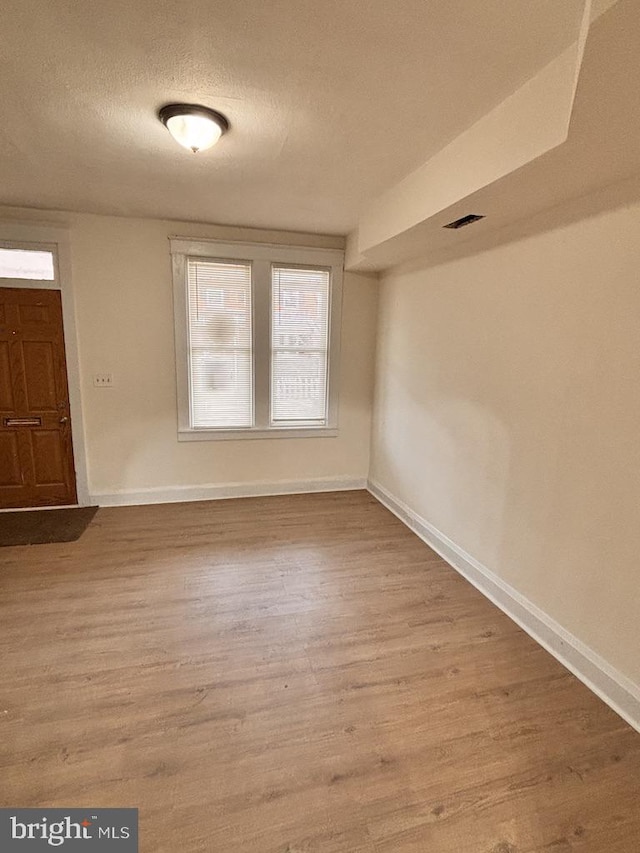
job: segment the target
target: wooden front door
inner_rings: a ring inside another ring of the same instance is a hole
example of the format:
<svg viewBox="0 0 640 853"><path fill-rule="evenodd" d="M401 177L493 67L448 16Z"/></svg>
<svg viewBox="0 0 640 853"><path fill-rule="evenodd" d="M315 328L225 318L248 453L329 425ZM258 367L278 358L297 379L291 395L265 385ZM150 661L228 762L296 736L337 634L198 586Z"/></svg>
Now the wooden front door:
<svg viewBox="0 0 640 853"><path fill-rule="evenodd" d="M77 503L60 291L55 290L15 288L0 288L0 508L73 504Z"/></svg>

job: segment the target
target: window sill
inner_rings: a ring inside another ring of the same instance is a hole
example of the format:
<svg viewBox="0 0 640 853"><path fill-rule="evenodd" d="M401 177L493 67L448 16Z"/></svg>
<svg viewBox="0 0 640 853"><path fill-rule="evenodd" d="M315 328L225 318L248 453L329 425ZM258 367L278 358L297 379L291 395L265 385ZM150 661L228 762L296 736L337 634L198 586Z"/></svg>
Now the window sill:
<svg viewBox="0 0 640 853"><path fill-rule="evenodd" d="M224 440L269 439L313 438L338 437L338 429L329 427L276 427L268 429L233 429L229 430L215 429L182 429L178 431L178 441L183 442L195 441Z"/></svg>

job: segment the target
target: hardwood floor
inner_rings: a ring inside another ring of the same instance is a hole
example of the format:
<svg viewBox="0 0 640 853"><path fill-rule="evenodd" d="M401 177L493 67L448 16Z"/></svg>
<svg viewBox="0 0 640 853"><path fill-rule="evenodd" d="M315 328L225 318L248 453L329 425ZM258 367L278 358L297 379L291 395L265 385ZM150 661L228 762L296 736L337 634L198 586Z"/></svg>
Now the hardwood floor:
<svg viewBox="0 0 640 853"><path fill-rule="evenodd" d="M1 637L0 806L139 806L142 853L566 853L632 853L640 848L640 736L365 492L352 492L100 510L82 539L76 543L0 549Z"/></svg>

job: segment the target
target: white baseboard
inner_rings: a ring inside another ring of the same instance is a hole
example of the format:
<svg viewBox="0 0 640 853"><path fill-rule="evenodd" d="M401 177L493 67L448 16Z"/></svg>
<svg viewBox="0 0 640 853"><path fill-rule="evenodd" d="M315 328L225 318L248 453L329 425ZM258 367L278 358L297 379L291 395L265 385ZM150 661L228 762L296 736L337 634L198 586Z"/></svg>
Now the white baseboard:
<svg viewBox="0 0 640 853"><path fill-rule="evenodd" d="M367 489L367 482L365 478L332 477L293 481L260 481L244 483L210 484L198 486L176 486L129 491L120 491L112 493L95 493L91 495L91 503L102 507L197 501L249 497L337 491Z"/></svg>
<svg viewBox="0 0 640 853"><path fill-rule="evenodd" d="M368 491L404 523L420 538L550 653L635 729L640 732L640 687L618 671L599 655L566 630L556 621L466 552L400 500L396 498L378 483L369 480Z"/></svg>

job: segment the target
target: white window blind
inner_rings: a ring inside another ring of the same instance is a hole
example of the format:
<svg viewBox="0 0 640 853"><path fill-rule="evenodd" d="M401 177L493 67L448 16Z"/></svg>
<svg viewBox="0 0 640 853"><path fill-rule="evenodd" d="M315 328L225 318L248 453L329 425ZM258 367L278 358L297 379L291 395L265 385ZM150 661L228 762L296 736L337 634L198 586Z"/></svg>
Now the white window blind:
<svg viewBox="0 0 640 853"><path fill-rule="evenodd" d="M271 331L271 421L274 425L297 423L324 425L327 420L327 396L328 372L330 271L325 269L298 268L273 264L271 276L272 304Z"/></svg>
<svg viewBox="0 0 640 853"><path fill-rule="evenodd" d="M252 343L252 268L249 262L188 258L187 265L189 347L189 370L191 413L191 427L196 428L228 428L249 427L253 426L253 366Z"/></svg>

